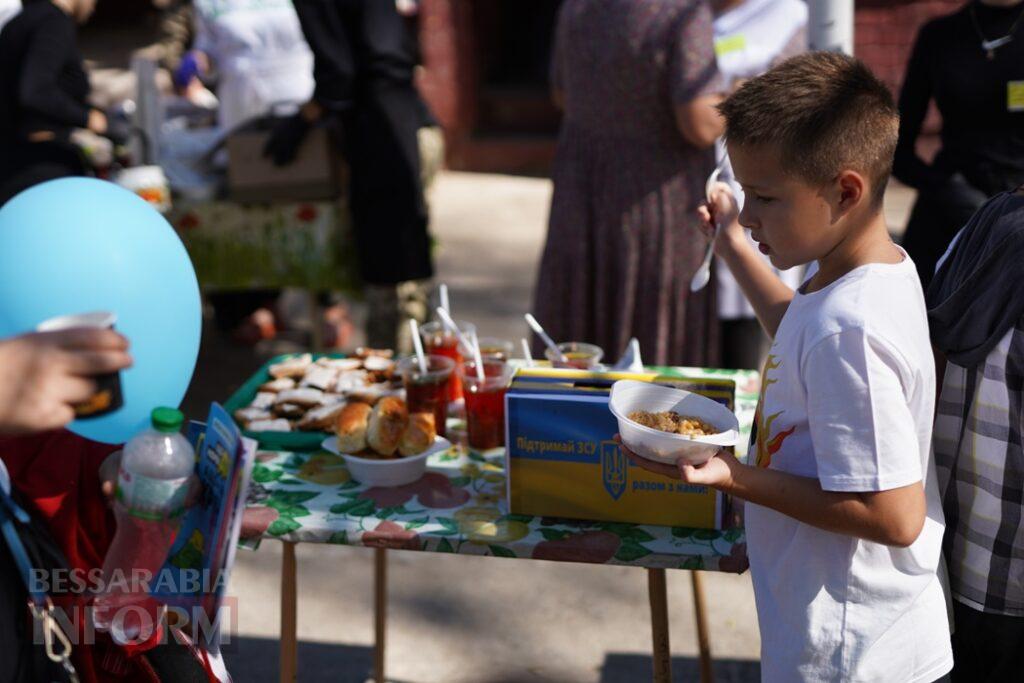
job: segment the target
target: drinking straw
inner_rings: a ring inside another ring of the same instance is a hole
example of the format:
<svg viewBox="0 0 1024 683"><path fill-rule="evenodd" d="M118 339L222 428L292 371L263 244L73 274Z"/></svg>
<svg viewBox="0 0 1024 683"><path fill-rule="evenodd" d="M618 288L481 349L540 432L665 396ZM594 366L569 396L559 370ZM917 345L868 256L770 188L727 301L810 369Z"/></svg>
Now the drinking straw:
<svg viewBox="0 0 1024 683"><path fill-rule="evenodd" d="M409 324L418 364L422 374L426 374L428 372L425 353L419 331L418 322L414 319L410 317Z"/></svg>
<svg viewBox="0 0 1024 683"><path fill-rule="evenodd" d="M440 307L450 314L450 306L448 288L446 284L442 283L439 287Z"/></svg>
<svg viewBox="0 0 1024 683"><path fill-rule="evenodd" d="M437 307L436 312L442 323L446 327L455 335L459 342L465 348L471 353L474 347L458 328L456 324L447 311L440 307Z"/></svg>
<svg viewBox="0 0 1024 683"><path fill-rule="evenodd" d="M524 315L526 321L533 331L540 337L547 347L553 351L561 362L567 362L568 358L564 355L552 339L547 334L539 323L532 314L528 313Z"/></svg>
<svg viewBox="0 0 1024 683"><path fill-rule="evenodd" d="M475 361L477 378L481 382L485 382L485 375L482 357L476 331L474 330L470 332L470 339L472 343L472 351Z"/></svg>
<svg viewBox="0 0 1024 683"><path fill-rule="evenodd" d="M530 349L529 341L525 338L521 338L521 343L524 355L528 367L534 367L534 361Z"/></svg>

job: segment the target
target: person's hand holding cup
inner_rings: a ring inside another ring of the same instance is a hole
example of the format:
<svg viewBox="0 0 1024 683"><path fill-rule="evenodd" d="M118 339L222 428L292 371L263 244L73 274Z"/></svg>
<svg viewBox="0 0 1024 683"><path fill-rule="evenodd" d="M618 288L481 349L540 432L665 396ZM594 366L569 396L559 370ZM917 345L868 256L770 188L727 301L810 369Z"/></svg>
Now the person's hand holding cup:
<svg viewBox="0 0 1024 683"><path fill-rule="evenodd" d="M57 318L40 325L36 332L0 341L0 433L15 434L31 433L62 427L77 418L96 417L114 411L122 405L119 371L132 365L127 339L113 330L114 316L109 313Z"/></svg>

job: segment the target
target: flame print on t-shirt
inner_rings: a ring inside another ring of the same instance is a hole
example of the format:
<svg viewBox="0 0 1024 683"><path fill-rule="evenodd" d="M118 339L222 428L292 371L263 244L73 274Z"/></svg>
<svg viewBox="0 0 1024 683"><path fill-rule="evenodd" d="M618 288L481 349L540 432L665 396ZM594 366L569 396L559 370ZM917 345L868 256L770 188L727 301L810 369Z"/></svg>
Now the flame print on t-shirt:
<svg viewBox="0 0 1024 683"><path fill-rule="evenodd" d="M777 418L785 412L783 410L764 417L764 408L768 387L778 382L777 375L772 376L772 371L779 369L782 364L774 354L770 354L766 359L762 375L762 382L759 399L754 419L754 426L755 464L760 467L770 467L772 456L780 450L784 442L795 430L795 426L783 431L772 434L772 427Z"/></svg>

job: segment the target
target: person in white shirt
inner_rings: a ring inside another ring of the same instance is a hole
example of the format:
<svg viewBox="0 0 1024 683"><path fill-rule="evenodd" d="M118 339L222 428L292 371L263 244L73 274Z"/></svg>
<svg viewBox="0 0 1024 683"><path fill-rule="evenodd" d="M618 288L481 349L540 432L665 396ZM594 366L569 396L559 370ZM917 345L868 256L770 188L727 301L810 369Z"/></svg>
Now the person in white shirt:
<svg viewBox="0 0 1024 683"><path fill-rule="evenodd" d="M861 62L842 54L819 52L797 56L744 84L721 105L729 152L747 200L737 223L734 203L722 192L715 193L711 208L724 227L714 241L715 253L728 263L773 342L764 369L749 464L722 450L704 464L660 465L629 454L635 464L696 485L711 486L745 500L745 528L761 636L762 679L767 682L832 681L926 683L944 679L953 666L946 601L940 570L944 520L930 448L935 392L935 373L923 295L913 262L888 236L882 204L897 138L898 116L890 91ZM780 270L818 260L819 271L796 291L783 284L748 241L743 229L749 229L760 250Z"/></svg>
<svg viewBox="0 0 1024 683"><path fill-rule="evenodd" d="M276 105L292 105L292 110L312 97L314 89L312 53L304 38L297 14L291 0L194 0L195 36L192 51L201 67L215 70L218 76L216 94L219 100L218 125L223 131L228 131L247 121L271 113Z"/></svg>
<svg viewBox="0 0 1024 683"><path fill-rule="evenodd" d="M730 92L745 80L763 73L772 66L807 50L806 28L808 12L806 3L799 0L715 0L712 4L715 15L713 25L717 66ZM760 328L753 309L726 264L720 260L715 265L715 280L718 315L722 323L721 343L723 367L748 368L760 367L768 353L769 340ZM743 193L735 179L722 138L716 144L716 162L724 164L720 179L733 194L739 207L743 206ZM792 289L800 284L805 269L797 267L775 273Z"/></svg>
<svg viewBox="0 0 1024 683"><path fill-rule="evenodd" d="M0 30L2 30L3 26L21 10L21 0L0 0Z"/></svg>

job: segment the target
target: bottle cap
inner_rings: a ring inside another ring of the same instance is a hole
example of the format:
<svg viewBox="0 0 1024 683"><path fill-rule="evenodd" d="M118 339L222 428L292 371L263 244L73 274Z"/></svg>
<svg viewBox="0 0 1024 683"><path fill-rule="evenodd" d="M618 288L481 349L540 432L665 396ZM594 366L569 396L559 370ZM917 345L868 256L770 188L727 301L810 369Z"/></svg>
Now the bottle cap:
<svg viewBox="0 0 1024 683"><path fill-rule="evenodd" d="M184 416L182 412L176 409L167 407L158 407L153 410L151 414L151 422L153 427L158 431L166 433L179 432L184 421Z"/></svg>

